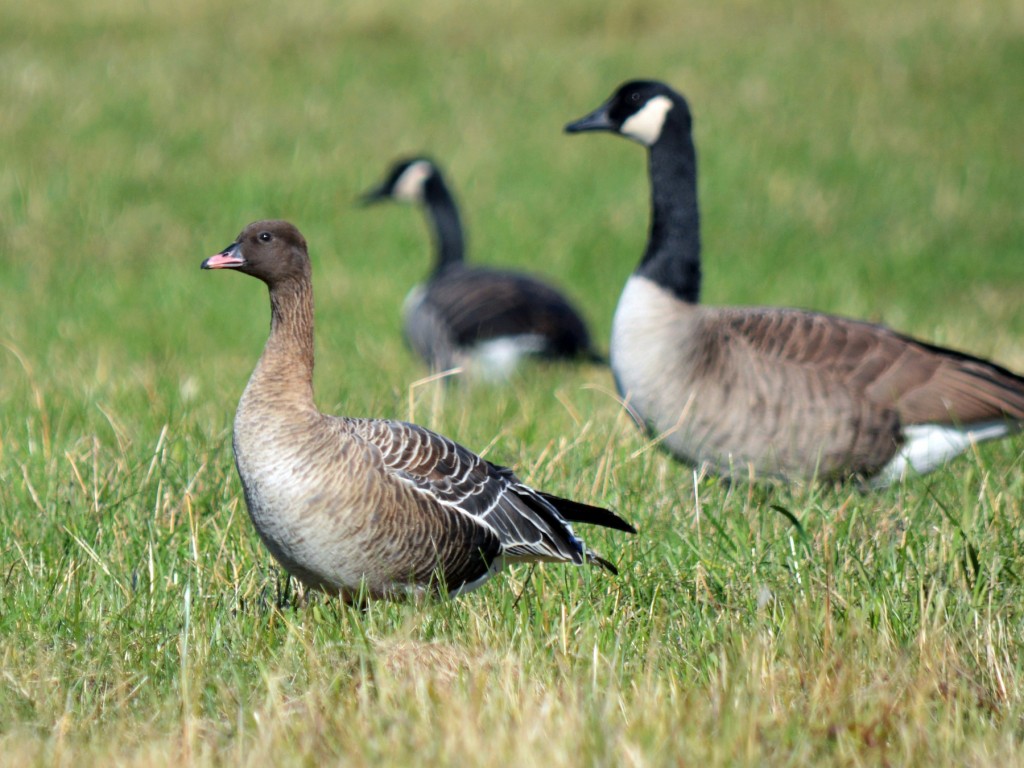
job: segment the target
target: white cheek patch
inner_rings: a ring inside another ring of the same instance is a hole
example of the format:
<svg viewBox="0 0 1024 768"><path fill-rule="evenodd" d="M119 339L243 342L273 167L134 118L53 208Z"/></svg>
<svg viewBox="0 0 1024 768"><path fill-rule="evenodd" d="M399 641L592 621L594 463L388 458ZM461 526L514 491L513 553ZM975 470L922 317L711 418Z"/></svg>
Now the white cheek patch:
<svg viewBox="0 0 1024 768"><path fill-rule="evenodd" d="M422 202L424 198L424 189L425 183L432 173L432 167L427 161L421 160L413 163L404 171L394 184L392 196L397 200L408 202Z"/></svg>
<svg viewBox="0 0 1024 768"><path fill-rule="evenodd" d="M649 147L656 143L660 136L666 116L674 104L667 96L660 95L651 99L637 112L621 124L620 133Z"/></svg>

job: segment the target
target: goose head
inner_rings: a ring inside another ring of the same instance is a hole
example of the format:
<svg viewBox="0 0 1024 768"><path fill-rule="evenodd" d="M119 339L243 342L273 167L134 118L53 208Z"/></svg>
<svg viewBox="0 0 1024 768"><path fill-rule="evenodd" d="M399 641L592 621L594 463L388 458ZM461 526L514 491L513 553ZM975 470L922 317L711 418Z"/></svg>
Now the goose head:
<svg viewBox="0 0 1024 768"><path fill-rule="evenodd" d="M623 83L606 102L589 114L564 126L567 133L590 131L608 131L631 139L649 148L658 143L667 121L681 121L682 130L689 131L692 120L688 104L682 96L663 83L649 80L636 80Z"/></svg>
<svg viewBox="0 0 1024 768"><path fill-rule="evenodd" d="M430 159L423 157L415 157L398 161L392 165L385 180L360 196L360 202L367 205L389 199L404 202L421 203L425 200L427 184L440 175L436 166Z"/></svg>
<svg viewBox="0 0 1024 768"><path fill-rule="evenodd" d="M310 265L306 241L295 226L285 221L257 221L246 226L233 243L219 253L204 260L201 265L201 269L233 269L260 279L271 288L295 280L309 279Z"/></svg>

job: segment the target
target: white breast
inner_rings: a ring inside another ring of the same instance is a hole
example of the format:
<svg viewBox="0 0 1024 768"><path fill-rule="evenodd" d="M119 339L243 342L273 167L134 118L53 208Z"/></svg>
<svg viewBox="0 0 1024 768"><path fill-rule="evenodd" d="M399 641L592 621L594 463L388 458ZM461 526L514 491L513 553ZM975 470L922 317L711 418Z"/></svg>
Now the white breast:
<svg viewBox="0 0 1024 768"><path fill-rule="evenodd" d="M670 382L678 384L678 361L685 352L677 332L679 313L683 303L645 277L634 275L628 279L619 301L613 321L610 355L612 367L622 393L640 414L649 419L656 403L666 397L665 386Z"/></svg>

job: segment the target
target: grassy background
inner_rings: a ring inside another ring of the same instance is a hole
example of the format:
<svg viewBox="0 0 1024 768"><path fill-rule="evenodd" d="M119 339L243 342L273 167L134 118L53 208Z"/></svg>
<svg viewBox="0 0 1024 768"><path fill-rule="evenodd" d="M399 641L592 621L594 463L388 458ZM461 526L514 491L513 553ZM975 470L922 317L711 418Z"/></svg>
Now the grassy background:
<svg viewBox="0 0 1024 768"><path fill-rule="evenodd" d="M429 260L422 222L408 209L355 210L351 202L397 154L428 150L444 164L464 206L474 260L545 271L576 297L604 341L617 296L645 241L647 186L641 149L608 136L563 137L560 126L598 105L622 79L654 75L688 94L697 120L709 303L797 304L871 319L1024 369L1024 141L1024 5L1018 0L829 0L825 2L514 0L502 4L385 0L99 2L0 2L0 579L0 764L546 764L550 765L1015 763L1024 744L1024 478L1021 439L987 446L947 470L868 497L851 488L749 488L697 477L649 447L620 414L600 369L532 368L503 388L458 389L443 398L400 343L397 307ZM251 219L289 217L311 240L317 293L319 402L325 411L410 418L445 432L551 491L614 507L642 528L633 541L593 532L587 539L621 566L621 577L563 568L516 569L456 603L374 606L363 615L321 599L304 608L278 607L285 585L248 523L230 455L230 417L267 332L267 297L255 281L197 269Z"/></svg>

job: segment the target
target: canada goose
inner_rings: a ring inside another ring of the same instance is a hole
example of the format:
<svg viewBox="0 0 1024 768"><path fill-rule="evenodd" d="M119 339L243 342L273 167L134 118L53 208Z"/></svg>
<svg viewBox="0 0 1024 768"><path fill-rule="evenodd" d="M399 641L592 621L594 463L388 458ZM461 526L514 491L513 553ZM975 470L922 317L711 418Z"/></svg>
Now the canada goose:
<svg viewBox="0 0 1024 768"><path fill-rule="evenodd" d="M304 238L294 226L284 221L261 221L248 225L229 247L202 262L202 269L235 269L266 282L270 296L272 330L242 397L235 417L233 447L250 517L265 545L286 570L308 586L352 600L363 589L368 597L397 597L409 592L445 589L451 597L478 587L507 562L531 561L590 562L615 573L615 567L591 551L574 534L570 522L585 522L634 533L632 526L608 510L552 496L527 487L509 469L491 464L445 437L413 424L386 420L333 417L318 412L313 399L314 336L311 267Z"/></svg>
<svg viewBox="0 0 1024 768"><path fill-rule="evenodd" d="M436 256L430 279L410 291L403 305L404 334L412 349L436 372L462 365L488 379L506 378L524 355L605 362L593 348L585 321L564 296L553 287L532 276L512 271L469 266L464 261L464 237L458 209L438 167L428 158L420 157L395 162L384 181L360 197L366 205L387 199L421 204L431 225Z"/></svg>
<svg viewBox="0 0 1024 768"><path fill-rule="evenodd" d="M633 139L648 148L652 201L649 240L639 265L626 284L614 315L610 357L620 394L679 459L727 475L777 476L793 479L857 476L881 487L910 471L929 472L974 443L1020 431L1024 417L1024 378L985 360L921 342L878 325L796 309L709 307L698 304L701 274L695 150L691 135L691 115L686 99L661 82L636 81L623 84L602 107L565 127L566 132L607 131Z"/></svg>

